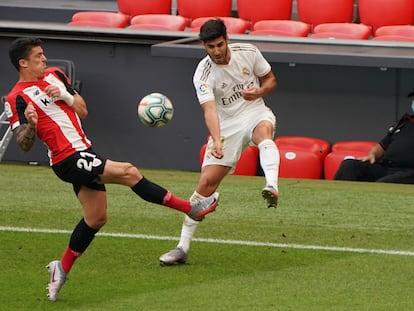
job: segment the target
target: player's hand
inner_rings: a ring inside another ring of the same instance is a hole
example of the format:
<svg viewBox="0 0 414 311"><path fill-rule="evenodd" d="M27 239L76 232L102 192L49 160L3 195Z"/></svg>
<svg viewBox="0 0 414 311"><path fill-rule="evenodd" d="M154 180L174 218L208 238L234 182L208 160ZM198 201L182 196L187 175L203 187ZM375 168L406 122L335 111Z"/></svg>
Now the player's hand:
<svg viewBox="0 0 414 311"><path fill-rule="evenodd" d="M212 156L213 156L219 159L223 158L224 154L223 152L222 143L219 141L214 143L211 152Z"/></svg>
<svg viewBox="0 0 414 311"><path fill-rule="evenodd" d="M59 86L51 84L44 89L44 91L49 97L54 98L59 98L61 94L61 90Z"/></svg>
<svg viewBox="0 0 414 311"><path fill-rule="evenodd" d="M44 91L49 97L65 101L67 105L72 106L73 106L74 102L74 97L64 88L58 85L50 84L44 90Z"/></svg>
<svg viewBox="0 0 414 311"><path fill-rule="evenodd" d="M242 91L242 95L245 100L247 100L251 101L261 97L261 94L259 89L257 88L247 88Z"/></svg>
<svg viewBox="0 0 414 311"><path fill-rule="evenodd" d="M28 122L31 127L36 128L37 126L38 119L38 115L33 104L28 104L24 112L24 114Z"/></svg>

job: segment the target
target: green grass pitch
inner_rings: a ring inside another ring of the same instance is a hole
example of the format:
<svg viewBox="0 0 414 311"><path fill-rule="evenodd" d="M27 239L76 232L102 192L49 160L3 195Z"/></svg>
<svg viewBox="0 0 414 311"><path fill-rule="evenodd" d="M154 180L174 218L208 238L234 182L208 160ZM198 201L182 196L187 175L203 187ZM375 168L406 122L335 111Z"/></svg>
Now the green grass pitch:
<svg viewBox="0 0 414 311"><path fill-rule="evenodd" d="M307 310L414 310L414 189L412 185L383 184L294 179L280 179L280 203L278 209L267 209L259 194L264 182L263 177L227 176L220 188L221 197L219 207L200 224L190 252L188 264L174 267L160 267L158 259L160 254L175 246L179 237L183 215L173 210L145 202L139 198L128 188L116 185L107 185L109 220L83 256L75 264L57 302L49 302L46 297L48 275L45 266L49 261L60 258L67 244L70 232L82 216L81 208L72 191L71 185L60 182L49 167L8 164L0 164L0 310L212 310ZM198 173L161 170L142 170L145 176L184 198L190 196L198 179Z"/></svg>

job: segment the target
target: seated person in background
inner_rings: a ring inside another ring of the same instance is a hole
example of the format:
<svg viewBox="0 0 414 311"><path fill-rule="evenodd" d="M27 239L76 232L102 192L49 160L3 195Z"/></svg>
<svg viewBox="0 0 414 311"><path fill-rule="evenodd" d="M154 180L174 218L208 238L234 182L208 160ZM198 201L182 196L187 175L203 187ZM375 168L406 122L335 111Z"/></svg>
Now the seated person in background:
<svg viewBox="0 0 414 311"><path fill-rule="evenodd" d="M376 145L368 152L367 156L356 159L347 159L343 161L334 177L335 180L363 181L374 182L384 182L395 183L414 184L414 115L406 113L402 117L395 125L389 129L387 135ZM411 92L408 97L414 96L414 92ZM414 112L414 100L412 107Z"/></svg>

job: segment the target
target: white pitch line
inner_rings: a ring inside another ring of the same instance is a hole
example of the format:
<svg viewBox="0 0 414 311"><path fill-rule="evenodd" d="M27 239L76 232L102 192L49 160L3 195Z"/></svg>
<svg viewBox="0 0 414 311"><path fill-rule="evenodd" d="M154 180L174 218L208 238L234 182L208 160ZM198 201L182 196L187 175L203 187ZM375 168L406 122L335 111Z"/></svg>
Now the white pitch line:
<svg viewBox="0 0 414 311"><path fill-rule="evenodd" d="M334 251L337 252L364 253L373 254L407 256L414 257L414 251L393 250L373 249L357 248L323 246L313 245L291 244L262 242L235 240L226 240L212 239L194 238L193 241L210 243L234 245L255 246L263 247L286 248L308 250ZM139 239L162 240L170 240L176 241L180 240L176 237L139 234L117 233L101 232L96 235L106 237L115 237ZM67 230L49 229L25 228L0 226L0 231L17 232L45 233L52 234L71 234L71 231Z"/></svg>

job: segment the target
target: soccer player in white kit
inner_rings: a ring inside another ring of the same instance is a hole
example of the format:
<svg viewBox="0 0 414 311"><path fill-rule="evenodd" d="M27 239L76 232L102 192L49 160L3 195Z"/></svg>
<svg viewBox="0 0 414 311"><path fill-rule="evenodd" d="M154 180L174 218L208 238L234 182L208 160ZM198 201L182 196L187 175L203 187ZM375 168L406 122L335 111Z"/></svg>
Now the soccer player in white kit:
<svg viewBox="0 0 414 311"><path fill-rule="evenodd" d="M265 176L266 184L262 191L262 196L266 201L268 207L277 207L278 195L278 176L280 157L278 149L273 139L276 125L276 118L272 111L264 103L263 97L275 89L277 82L270 65L254 45L246 43L229 43L225 25L221 19L210 19L200 29L199 37L205 48L208 55L200 61L194 74L193 81L199 102L204 114L205 123L210 134L202 166L199 182L189 201L198 201L210 196L218 187L225 176L233 171L239 159L244 148L250 144L258 146L261 165ZM192 238L199 222L185 216L182 228L180 240L177 247L160 256L160 264L170 265L186 262Z"/></svg>

